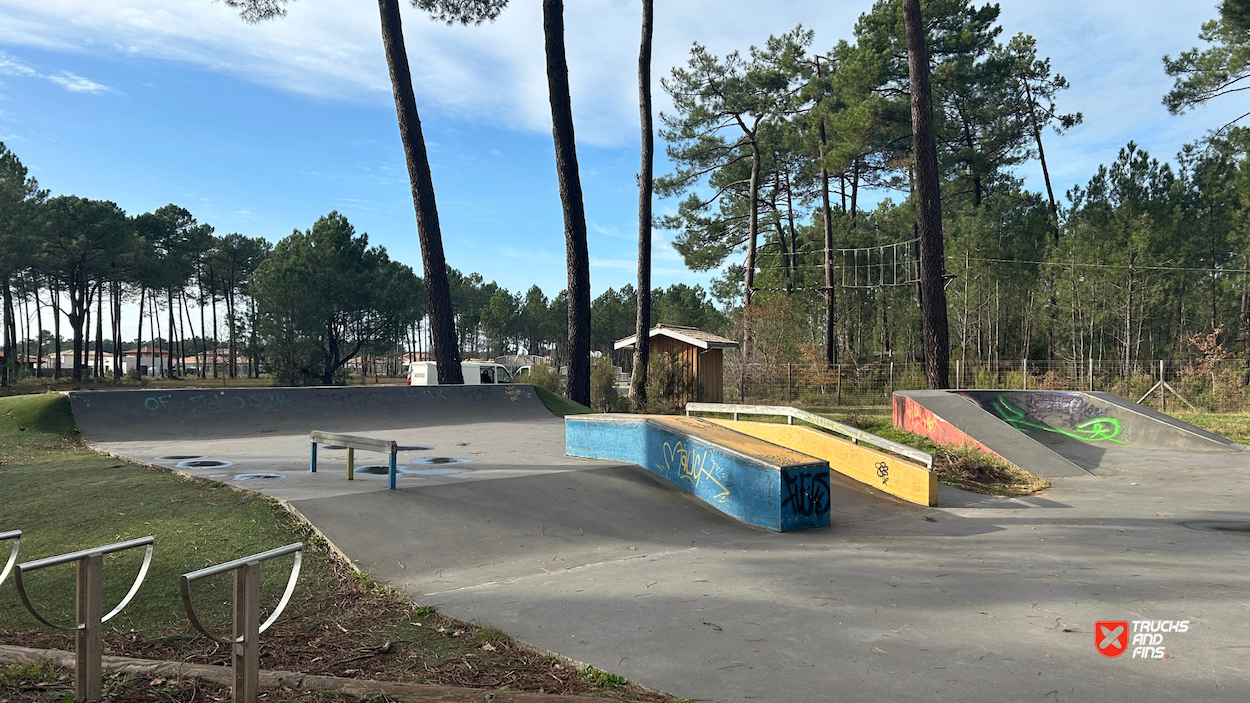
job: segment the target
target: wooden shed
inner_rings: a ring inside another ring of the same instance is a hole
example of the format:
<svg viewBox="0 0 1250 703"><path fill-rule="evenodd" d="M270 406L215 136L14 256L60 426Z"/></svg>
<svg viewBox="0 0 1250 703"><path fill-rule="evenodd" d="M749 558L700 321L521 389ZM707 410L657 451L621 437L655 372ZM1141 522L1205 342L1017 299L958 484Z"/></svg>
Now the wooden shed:
<svg viewBox="0 0 1250 703"><path fill-rule="evenodd" d="M692 327L659 324L650 330L649 335L651 355L670 353L684 362L693 370L702 393L701 397L680 399L681 406L691 401L714 402L723 402L724 393L723 372L723 350L728 349L737 349L740 345L732 340ZM614 350L631 349L635 346L636 334L614 342Z"/></svg>

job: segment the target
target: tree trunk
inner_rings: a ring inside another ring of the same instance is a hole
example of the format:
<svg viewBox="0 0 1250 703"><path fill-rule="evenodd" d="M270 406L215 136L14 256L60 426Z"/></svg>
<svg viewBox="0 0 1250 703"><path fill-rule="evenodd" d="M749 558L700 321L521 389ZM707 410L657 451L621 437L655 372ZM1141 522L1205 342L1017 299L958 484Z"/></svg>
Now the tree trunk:
<svg viewBox="0 0 1250 703"><path fill-rule="evenodd" d="M419 243L421 249L439 384L464 384L457 344L446 264L431 173L412 83L403 34L398 0L379 0L382 36L396 107L401 141L404 149L414 205Z"/></svg>
<svg viewBox="0 0 1250 703"><path fill-rule="evenodd" d="M1057 207L1043 146L1041 128L1036 116L1035 107L1031 92L1031 88L1026 77L1021 79L1025 91L1032 131L1038 149L1039 159L1047 191L1049 207L1051 217L1054 242L1058 245L1060 233L1059 234Z"/></svg>
<svg viewBox="0 0 1250 703"><path fill-rule="evenodd" d="M103 279L97 283L96 294L96 321L95 344L95 358L93 362L93 373L96 378L102 378L104 374L103 361L103 300L104 296L103 283Z"/></svg>
<svg viewBox="0 0 1250 703"><path fill-rule="evenodd" d="M749 201L747 251L744 274L743 341L740 355L739 384L740 402L746 402L746 378L750 355L751 333L751 318L750 307L753 299L754 287L754 277L756 262L756 241L758 233L758 204L760 165L761 158L758 145L753 134L751 141L752 163L749 187Z"/></svg>
<svg viewBox="0 0 1250 703"><path fill-rule="evenodd" d="M939 176L932 122L932 106L928 59L919 0L902 0L907 39L911 95L911 104L919 212L922 339L927 387L933 389L949 388L949 347L944 280L944 245L942 231Z"/></svg>
<svg viewBox="0 0 1250 703"><path fill-rule="evenodd" d="M214 379L218 378L218 369L219 355L218 350L219 344L218 319L215 295L214 281L210 283L210 297L212 305L213 337L212 335L213 348L212 351L213 357L212 366Z"/></svg>
<svg viewBox="0 0 1250 703"><path fill-rule="evenodd" d="M138 310L138 322L136 336L136 374L141 377L143 376L142 336L146 302L145 298L146 286L140 286L140 296Z"/></svg>
<svg viewBox="0 0 1250 703"><path fill-rule="evenodd" d="M62 361L61 357L62 347L62 343L60 323L61 310L59 306L60 301L59 292L54 283L50 288L50 292L53 303L52 309L53 313L54 355L54 378L59 379L62 374Z"/></svg>
<svg viewBox="0 0 1250 703"><path fill-rule="evenodd" d="M639 241L637 275L638 280L636 330L631 393L634 412L643 412L646 404L647 375L650 356L649 341L651 294L651 253L654 144L651 98L651 59L653 28L653 0L642 0L641 42L638 65L641 129L641 165L639 177Z"/></svg>
<svg viewBox="0 0 1250 703"><path fill-rule="evenodd" d="M41 372L43 353L43 337L44 331L42 315L42 308L39 298L39 287L37 283L34 289L37 335L34 371L36 378L43 377Z"/></svg>
<svg viewBox="0 0 1250 703"><path fill-rule="evenodd" d="M568 328L569 354L567 391L569 399L590 406L590 301L588 248L583 199L577 160L565 48L562 0L543 0L544 31L547 72L558 180L564 216L568 282Z"/></svg>
<svg viewBox="0 0 1250 703"><path fill-rule="evenodd" d="M834 286L833 244L833 232L831 218L832 213L830 201L829 174L824 162L826 143L826 135L825 124L822 117L818 125L821 190L824 243L824 291L825 313L824 349L826 366L830 368L837 364L836 331L836 302Z"/></svg>
<svg viewBox="0 0 1250 703"><path fill-rule="evenodd" d="M7 277L3 282L2 290L3 304L3 349L4 353L3 380L5 385L12 384L16 380L15 341L15 325L11 286Z"/></svg>

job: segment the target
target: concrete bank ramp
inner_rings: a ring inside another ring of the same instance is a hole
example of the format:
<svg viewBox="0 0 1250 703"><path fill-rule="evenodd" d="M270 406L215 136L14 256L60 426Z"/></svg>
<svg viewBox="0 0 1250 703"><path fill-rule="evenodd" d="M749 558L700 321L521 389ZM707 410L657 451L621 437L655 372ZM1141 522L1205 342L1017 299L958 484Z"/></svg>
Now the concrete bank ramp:
<svg viewBox="0 0 1250 703"><path fill-rule="evenodd" d="M636 464L699 498L715 508L746 523L774 531L785 531L830 525L830 479L828 462L693 417L610 414L566 416L566 453L573 456L620 461Z"/></svg>
<svg viewBox="0 0 1250 703"><path fill-rule="evenodd" d="M924 435L943 445L973 444L1035 474L1050 478L1085 475L1104 467L1108 462L1140 451L1237 452L1243 448L1235 442L1109 393L1090 393L1079 391L963 390L955 391L903 391L894 393L894 424L902 429Z"/></svg>
<svg viewBox="0 0 1250 703"><path fill-rule="evenodd" d="M85 440L97 442L126 441L138 439L210 439L302 434L315 430L346 432L391 430L465 423L539 419L554 419L530 386L524 385L418 387L392 386L225 389L176 389L109 391L73 391L69 395L75 420Z"/></svg>

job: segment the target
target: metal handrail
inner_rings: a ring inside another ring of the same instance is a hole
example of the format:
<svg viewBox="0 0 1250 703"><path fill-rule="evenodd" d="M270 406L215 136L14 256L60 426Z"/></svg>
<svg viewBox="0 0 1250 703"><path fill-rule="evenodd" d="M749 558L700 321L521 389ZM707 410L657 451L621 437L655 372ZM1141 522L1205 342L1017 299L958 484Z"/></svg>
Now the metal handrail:
<svg viewBox="0 0 1250 703"><path fill-rule="evenodd" d="M11 552L6 564L0 571L0 584L4 584L3 583L13 568L19 555L20 549L22 530L11 530L13 531L0 532L0 541L12 540L13 544L11 548Z"/></svg>
<svg viewBox="0 0 1250 703"><path fill-rule="evenodd" d="M193 627L211 640L224 644L232 644L231 640L219 638L211 633L202 625L195 612L190 593L190 583L206 578L235 570L251 564L256 564L289 554L295 553L292 571L283 595L271 615L259 628L260 634L270 628L287 606L296 586L302 562L303 543L293 543L288 545L184 574L180 578L180 589L184 608Z"/></svg>
<svg viewBox="0 0 1250 703"><path fill-rule="evenodd" d="M921 462L931 470L933 466L933 456L927 452L814 414L804 410L788 406L775 406L693 402L685 404L686 415L697 412L727 414L732 414L737 421L739 414L777 416L790 418L790 424L797 419L846 436L854 443L865 443Z"/></svg>
<svg viewBox="0 0 1250 703"><path fill-rule="evenodd" d="M116 607L100 619L101 624L115 617L134 598L142 584L150 567L153 549L154 537L150 536L103 546L98 548L79 551L18 564L15 573L15 581L20 599L31 614L41 623L58 630L73 631L84 629L86 625L80 623L72 627L64 627L53 623L43 617L33 605L26 591L23 579L23 574L45 568L78 561L95 556L118 552L141 546L146 546L143 561L135 580L129 590Z"/></svg>

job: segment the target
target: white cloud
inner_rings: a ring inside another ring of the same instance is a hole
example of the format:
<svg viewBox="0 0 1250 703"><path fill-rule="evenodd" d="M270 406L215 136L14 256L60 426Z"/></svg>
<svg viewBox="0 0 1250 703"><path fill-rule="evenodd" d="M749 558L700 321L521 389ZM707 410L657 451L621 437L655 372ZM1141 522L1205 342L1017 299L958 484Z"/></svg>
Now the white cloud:
<svg viewBox="0 0 1250 703"><path fill-rule="evenodd" d="M57 74L44 75L28 64L0 50L0 75L7 75L20 77L41 78L55 83L72 92L95 94L96 95L115 91L107 86L67 71L62 71Z"/></svg>
<svg viewBox="0 0 1250 703"><path fill-rule="evenodd" d="M63 71L58 74L45 76L49 80L60 85L71 92L86 93L97 95L113 91L113 89L89 79L72 73L68 71Z"/></svg>
<svg viewBox="0 0 1250 703"><path fill-rule="evenodd" d="M25 77L35 77L39 75L33 68L17 59L0 51L0 75L18 76Z"/></svg>

